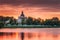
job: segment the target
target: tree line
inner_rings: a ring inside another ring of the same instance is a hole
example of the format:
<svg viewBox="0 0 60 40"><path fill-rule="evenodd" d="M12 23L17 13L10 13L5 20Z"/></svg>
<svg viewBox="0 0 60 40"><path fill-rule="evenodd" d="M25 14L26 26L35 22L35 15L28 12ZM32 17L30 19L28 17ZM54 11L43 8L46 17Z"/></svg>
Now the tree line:
<svg viewBox="0 0 60 40"><path fill-rule="evenodd" d="M50 19L46 19L44 20L40 18L35 19L37 18L27 17L26 21L21 24L25 25L23 24L30 25L47 25L56 26L60 26L60 21L58 17L54 17ZM8 24L14 25L18 25L18 23L16 21L18 20L12 17L6 17L0 16L0 27L2 27L7 24L4 23L8 20L9 20L9 23Z"/></svg>
<svg viewBox="0 0 60 40"><path fill-rule="evenodd" d="M40 18L36 19L32 18L33 17L28 17L27 21L27 25L53 25L51 26L56 25L60 25L60 21L58 17L54 17L50 19L46 19L44 20Z"/></svg>

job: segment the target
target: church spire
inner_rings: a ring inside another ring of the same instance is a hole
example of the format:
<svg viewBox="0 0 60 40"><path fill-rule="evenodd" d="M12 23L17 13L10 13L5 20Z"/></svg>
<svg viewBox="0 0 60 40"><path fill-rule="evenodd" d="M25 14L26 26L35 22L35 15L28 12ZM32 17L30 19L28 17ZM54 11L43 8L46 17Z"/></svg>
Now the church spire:
<svg viewBox="0 0 60 40"><path fill-rule="evenodd" d="M21 16L25 16L23 11L22 10Z"/></svg>

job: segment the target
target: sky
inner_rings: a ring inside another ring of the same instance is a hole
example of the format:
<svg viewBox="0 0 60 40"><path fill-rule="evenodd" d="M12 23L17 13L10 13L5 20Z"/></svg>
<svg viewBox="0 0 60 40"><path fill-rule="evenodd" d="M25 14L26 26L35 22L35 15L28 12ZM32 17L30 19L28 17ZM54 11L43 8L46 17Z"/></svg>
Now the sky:
<svg viewBox="0 0 60 40"><path fill-rule="evenodd" d="M30 16L34 18L48 19L54 17L58 17L60 20L60 0L0 0L0 16L11 16L9 17L13 16L14 18L18 18L18 17L21 13L23 11L25 15L26 16L28 16L26 17Z"/></svg>

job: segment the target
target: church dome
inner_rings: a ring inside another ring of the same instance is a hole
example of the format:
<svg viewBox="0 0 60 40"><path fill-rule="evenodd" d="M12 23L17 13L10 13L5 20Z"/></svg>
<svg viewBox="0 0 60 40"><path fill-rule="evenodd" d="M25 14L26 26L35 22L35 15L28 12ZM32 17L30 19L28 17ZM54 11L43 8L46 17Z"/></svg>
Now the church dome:
<svg viewBox="0 0 60 40"><path fill-rule="evenodd" d="M22 10L21 16L25 17L23 16L25 16Z"/></svg>
<svg viewBox="0 0 60 40"><path fill-rule="evenodd" d="M24 20L24 24L25 22L27 18L28 17L25 17L24 13L22 12L24 11L22 11L20 16L18 17L17 22L19 24L23 23L22 22L22 20Z"/></svg>
<svg viewBox="0 0 60 40"><path fill-rule="evenodd" d="M24 11L22 11L20 16L18 17L19 19L24 18L25 18L25 16L23 12Z"/></svg>

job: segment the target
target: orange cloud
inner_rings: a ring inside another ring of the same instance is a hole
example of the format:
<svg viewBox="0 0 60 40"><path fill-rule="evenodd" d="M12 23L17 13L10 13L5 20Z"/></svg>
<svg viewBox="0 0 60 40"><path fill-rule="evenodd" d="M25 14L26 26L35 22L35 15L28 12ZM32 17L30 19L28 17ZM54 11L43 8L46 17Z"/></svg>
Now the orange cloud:
<svg viewBox="0 0 60 40"><path fill-rule="evenodd" d="M39 18L39 17L43 19L52 18L52 17L56 17L60 18L60 12L49 12L48 10L48 12L44 9L42 8L44 7L20 7L22 6L15 7L7 5L1 5L0 8L0 16L11 16L9 17L13 16L14 18L18 18L18 17L21 13L22 9L24 12L24 13L27 17L30 16L35 18Z"/></svg>

